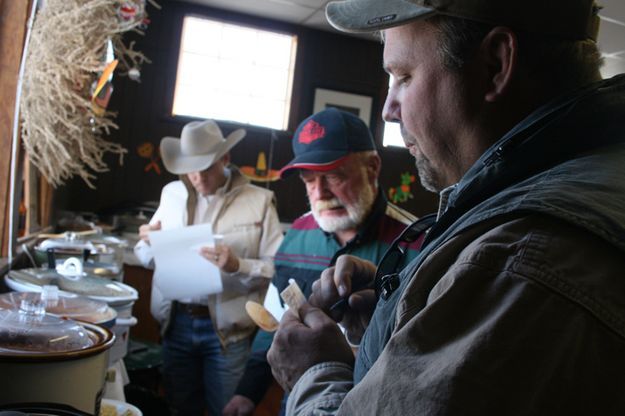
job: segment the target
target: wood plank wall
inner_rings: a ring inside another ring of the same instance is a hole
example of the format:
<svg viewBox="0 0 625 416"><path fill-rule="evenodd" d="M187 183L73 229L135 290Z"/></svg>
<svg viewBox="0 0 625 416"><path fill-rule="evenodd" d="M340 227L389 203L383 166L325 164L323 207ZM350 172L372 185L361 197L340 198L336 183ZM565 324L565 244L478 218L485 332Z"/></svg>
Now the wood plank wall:
<svg viewBox="0 0 625 416"><path fill-rule="evenodd" d="M31 1L0 0L0 147L5 155L0 160L0 195L4 196L0 200L0 224L2 225L1 256L7 256L8 250L9 222L9 199L11 159L6 156L12 153L13 121L19 70L27 22L31 6Z"/></svg>

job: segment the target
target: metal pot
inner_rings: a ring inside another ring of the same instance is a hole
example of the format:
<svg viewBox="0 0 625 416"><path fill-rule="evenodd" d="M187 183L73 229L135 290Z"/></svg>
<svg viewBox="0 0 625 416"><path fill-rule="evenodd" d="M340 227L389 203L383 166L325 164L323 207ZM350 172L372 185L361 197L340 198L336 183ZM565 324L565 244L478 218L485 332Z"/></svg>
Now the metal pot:
<svg viewBox="0 0 625 416"><path fill-rule="evenodd" d="M114 236L97 234L91 235L78 235L72 232L66 232L55 238L50 238L40 241L34 248L34 260L38 266L46 266L52 269L70 257L77 257L82 259L84 263L84 268L102 276L111 278L115 280L121 280L123 275L123 262L124 252L127 246L127 241Z"/></svg>
<svg viewBox="0 0 625 416"><path fill-rule="evenodd" d="M0 309L0 393L0 409L18 410L16 406L47 406L52 408L62 406L92 415L98 414L105 381L109 351L113 344L115 337L108 329L92 324L65 319L46 314L42 303L31 303L23 301L19 311Z"/></svg>

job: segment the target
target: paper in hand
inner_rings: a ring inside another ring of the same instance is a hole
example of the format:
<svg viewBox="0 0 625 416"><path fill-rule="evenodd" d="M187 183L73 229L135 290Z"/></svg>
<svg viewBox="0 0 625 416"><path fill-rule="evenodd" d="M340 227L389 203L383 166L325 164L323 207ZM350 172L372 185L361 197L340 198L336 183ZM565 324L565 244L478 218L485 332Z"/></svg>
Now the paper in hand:
<svg viewBox="0 0 625 416"><path fill-rule="evenodd" d="M149 234L150 241L155 263L154 281L165 299L182 299L223 292L223 287L219 268L201 256L198 252L198 247L205 245L214 244L211 224L200 224L176 229L154 231Z"/></svg>
<svg viewBox="0 0 625 416"><path fill-rule="evenodd" d="M281 297L286 304L292 309L296 311L307 301L304 295L294 279L289 279L289 284L280 294Z"/></svg>

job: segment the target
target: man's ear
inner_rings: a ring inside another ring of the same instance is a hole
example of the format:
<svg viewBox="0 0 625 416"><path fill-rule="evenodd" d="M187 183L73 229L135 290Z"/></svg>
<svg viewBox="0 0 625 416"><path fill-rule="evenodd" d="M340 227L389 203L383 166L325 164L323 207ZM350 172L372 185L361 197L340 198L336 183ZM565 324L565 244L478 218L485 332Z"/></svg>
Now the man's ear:
<svg viewBox="0 0 625 416"><path fill-rule="evenodd" d="M375 183L379 176L381 169L381 157L377 154L373 154L369 159L368 167L368 171L369 179L371 183Z"/></svg>
<svg viewBox="0 0 625 416"><path fill-rule="evenodd" d="M511 85L518 66L518 43L516 35L512 30L506 27L494 27L484 38L480 46L480 53L488 73L488 83L484 98L487 102L496 102L500 100L502 96L506 94Z"/></svg>

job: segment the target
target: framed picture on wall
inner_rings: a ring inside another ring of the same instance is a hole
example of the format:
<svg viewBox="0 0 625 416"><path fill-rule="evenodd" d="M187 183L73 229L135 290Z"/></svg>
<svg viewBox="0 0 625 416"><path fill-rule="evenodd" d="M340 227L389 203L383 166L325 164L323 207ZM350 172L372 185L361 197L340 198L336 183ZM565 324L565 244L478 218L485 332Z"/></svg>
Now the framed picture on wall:
<svg viewBox="0 0 625 416"><path fill-rule="evenodd" d="M360 118L369 126L371 118L372 101L372 97L320 88L316 88L315 93L313 109L313 113L332 107L352 113Z"/></svg>

